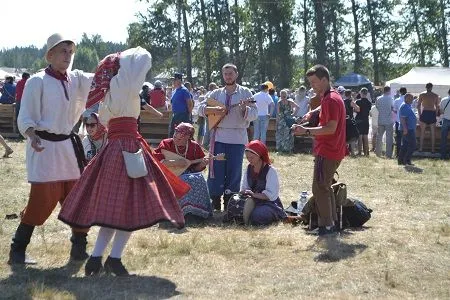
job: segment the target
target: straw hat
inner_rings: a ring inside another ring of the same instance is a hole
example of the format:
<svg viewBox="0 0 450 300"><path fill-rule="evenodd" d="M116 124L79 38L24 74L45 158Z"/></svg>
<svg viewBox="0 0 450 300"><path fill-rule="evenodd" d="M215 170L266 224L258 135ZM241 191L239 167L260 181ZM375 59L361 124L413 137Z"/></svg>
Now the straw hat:
<svg viewBox="0 0 450 300"><path fill-rule="evenodd" d="M59 33L56 33L52 35L47 39L47 50L45 54L45 58L47 61L48 63L48 54L51 49L63 42L70 42L74 44L76 43L71 39L66 37Z"/></svg>

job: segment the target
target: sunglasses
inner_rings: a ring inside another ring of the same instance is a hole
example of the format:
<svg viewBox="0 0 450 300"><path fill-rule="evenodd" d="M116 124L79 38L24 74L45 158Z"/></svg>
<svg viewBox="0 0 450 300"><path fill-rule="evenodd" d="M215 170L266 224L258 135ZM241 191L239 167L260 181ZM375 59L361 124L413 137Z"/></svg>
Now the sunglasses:
<svg viewBox="0 0 450 300"><path fill-rule="evenodd" d="M88 127L94 127L99 123L85 123L85 126Z"/></svg>

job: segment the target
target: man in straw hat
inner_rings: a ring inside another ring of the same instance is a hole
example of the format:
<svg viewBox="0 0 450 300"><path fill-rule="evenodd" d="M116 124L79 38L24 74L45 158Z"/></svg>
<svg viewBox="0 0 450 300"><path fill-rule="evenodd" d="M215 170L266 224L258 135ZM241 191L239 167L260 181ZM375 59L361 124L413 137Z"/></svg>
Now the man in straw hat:
<svg viewBox="0 0 450 300"><path fill-rule="evenodd" d="M30 196L27 205L23 211L21 221L12 240L11 248L8 263L13 264L21 264L36 263L31 259L26 257L25 252L35 227L43 224L51 214L58 202L62 203L67 195L78 179L85 165L85 161L82 144L78 136L73 133L72 129L77 122L84 109L85 104L90 88L93 74L88 74L78 70L70 71L75 49L75 42L56 32L48 38L45 58L49 65L45 70L34 75L29 79L23 93L21 107L18 118L18 126L21 133L27 138L26 157L27 176L31 186ZM86 259L87 229L72 228L72 247L70 253L71 258L77 260Z"/></svg>

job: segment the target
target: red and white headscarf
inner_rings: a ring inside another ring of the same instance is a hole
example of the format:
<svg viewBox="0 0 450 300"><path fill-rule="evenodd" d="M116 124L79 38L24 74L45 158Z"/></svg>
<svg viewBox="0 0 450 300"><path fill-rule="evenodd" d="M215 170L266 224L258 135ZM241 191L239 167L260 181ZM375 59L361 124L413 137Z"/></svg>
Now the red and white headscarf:
<svg viewBox="0 0 450 300"><path fill-rule="evenodd" d="M104 100L105 95L109 89L111 79L117 74L120 67L120 52L106 56L103 60L102 59L99 63L96 69L94 77L92 82L91 87L86 105L86 108L89 108L98 103Z"/></svg>
<svg viewBox="0 0 450 300"><path fill-rule="evenodd" d="M188 123L182 122L175 127L175 132L177 132L183 135L186 135L190 137L188 138L193 138L195 130L195 129L192 124Z"/></svg>
<svg viewBox="0 0 450 300"><path fill-rule="evenodd" d="M268 150L264 143L258 140L256 140L249 142L245 147L245 151L249 151L259 156L263 162L267 164L271 164L271 159L270 161Z"/></svg>
<svg viewBox="0 0 450 300"><path fill-rule="evenodd" d="M97 130L94 135L90 136L92 140L96 141L103 138L104 134L108 133L106 127L102 124L101 123L99 117L97 113L92 113L91 112L90 117L96 120L97 124Z"/></svg>

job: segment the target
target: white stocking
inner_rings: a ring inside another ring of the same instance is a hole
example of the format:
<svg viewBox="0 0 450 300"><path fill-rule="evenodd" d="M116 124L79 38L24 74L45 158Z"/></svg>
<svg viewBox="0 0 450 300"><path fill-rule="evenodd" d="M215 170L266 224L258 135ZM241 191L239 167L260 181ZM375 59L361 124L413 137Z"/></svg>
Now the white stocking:
<svg viewBox="0 0 450 300"><path fill-rule="evenodd" d="M114 229L103 227L101 227L98 235L94 249L91 256L95 257L99 257L104 255L103 254L115 231Z"/></svg>
<svg viewBox="0 0 450 300"><path fill-rule="evenodd" d="M123 251L130 237L132 232L122 231L117 229L115 235L114 240L112 246L110 257L115 258L121 258Z"/></svg>

